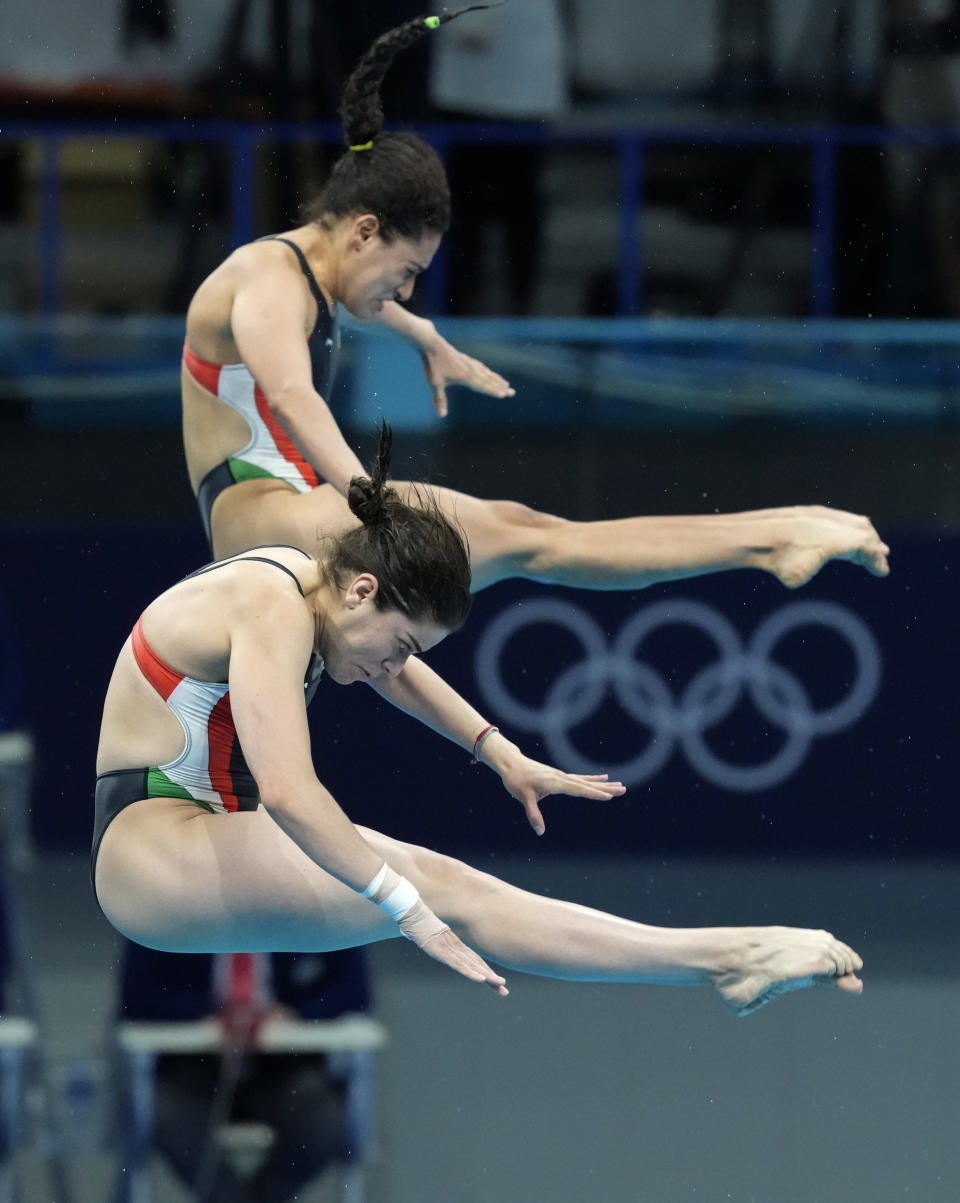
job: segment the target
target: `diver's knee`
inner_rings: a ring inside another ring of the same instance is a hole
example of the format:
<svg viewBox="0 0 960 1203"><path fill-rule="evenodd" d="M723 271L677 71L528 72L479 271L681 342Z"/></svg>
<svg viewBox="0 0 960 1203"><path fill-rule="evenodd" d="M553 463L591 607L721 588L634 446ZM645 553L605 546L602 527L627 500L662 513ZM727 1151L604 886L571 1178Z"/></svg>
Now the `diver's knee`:
<svg viewBox="0 0 960 1203"><path fill-rule="evenodd" d="M499 525L515 528L526 528L539 531L558 530L567 525L567 520L535 509L519 502L498 500L486 502L490 518Z"/></svg>
<svg viewBox="0 0 960 1203"><path fill-rule="evenodd" d="M455 858L418 848L413 857L412 870L415 882L425 902L445 920L452 921L467 917L486 898L494 896L504 886L498 879Z"/></svg>
<svg viewBox="0 0 960 1203"><path fill-rule="evenodd" d="M569 538L577 524L560 517L534 510L520 503L510 502L491 502L492 524L498 533L497 543L502 550L501 561L508 566L508 575L536 579L550 580L552 573L566 562Z"/></svg>

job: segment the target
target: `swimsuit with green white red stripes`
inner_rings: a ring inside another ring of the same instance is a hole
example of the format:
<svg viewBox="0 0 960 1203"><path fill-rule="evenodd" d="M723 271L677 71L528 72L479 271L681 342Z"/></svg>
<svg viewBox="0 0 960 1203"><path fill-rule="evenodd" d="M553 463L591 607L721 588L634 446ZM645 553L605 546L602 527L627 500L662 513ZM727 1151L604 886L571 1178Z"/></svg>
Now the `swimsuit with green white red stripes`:
<svg viewBox="0 0 960 1203"><path fill-rule="evenodd" d="M140 671L166 702L184 729L185 745L179 757L168 764L147 768L148 796L178 797L191 800L208 811L226 813L256 808L259 803L258 787L247 766L240 748L230 708L229 687L226 683L203 682L179 673L164 662L148 644L142 630L142 619L138 619L132 633L132 650Z"/></svg>
<svg viewBox="0 0 960 1203"><path fill-rule="evenodd" d="M136 802L155 797L171 797L187 799L211 813L226 813L258 809L260 802L258 787L243 758L232 719L227 683L202 682L179 673L157 656L146 640L142 630L142 619L138 619L131 636L132 650L140 671L166 702L180 722L185 734L185 746L179 758L163 766L112 770L97 775L94 799L94 819L90 866L91 882L95 888L96 863L105 831L120 812Z"/></svg>
<svg viewBox="0 0 960 1203"><path fill-rule="evenodd" d="M96 780L91 875L95 872L96 860L105 831L116 816L129 805L154 797L174 797L189 800L210 813L230 813L257 809L260 803L258 787L243 757L230 709L228 683L201 681L176 671L156 654L144 636L141 617L136 623L131 636L132 649L138 668L178 718L185 735L185 747L176 760L161 766L112 770L99 774ZM254 552L268 549L257 548L238 556L201 567L186 579L207 573L223 566L247 560L271 564L291 577L302 596L304 592L297 576L284 564ZM313 652L304 682L305 705L309 705L324 671L322 656ZM301 549L287 547L310 559Z"/></svg>
<svg viewBox="0 0 960 1203"><path fill-rule="evenodd" d="M210 517L214 501L224 489L247 480L264 478L280 480L299 492L307 492L322 482L316 471L300 453L271 412L263 393L245 363L221 365L202 359L185 342L183 350L183 364L190 376L204 389L226 403L244 418L251 431L250 439L242 449L209 471L198 488L197 499L207 536L211 540ZM340 339L338 326L300 248L287 239L275 238L291 248L297 257L318 308L315 326L308 338L313 387L329 403Z"/></svg>

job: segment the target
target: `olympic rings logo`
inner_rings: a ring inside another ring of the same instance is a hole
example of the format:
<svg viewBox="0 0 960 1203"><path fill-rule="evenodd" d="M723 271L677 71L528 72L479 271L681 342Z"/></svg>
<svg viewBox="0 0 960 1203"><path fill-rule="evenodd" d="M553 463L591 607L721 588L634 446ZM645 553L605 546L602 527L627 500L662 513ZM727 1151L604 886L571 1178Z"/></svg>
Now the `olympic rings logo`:
<svg viewBox="0 0 960 1203"><path fill-rule="evenodd" d="M770 788L788 779L803 762L814 739L847 729L865 714L877 696L883 664L878 643L866 624L848 608L822 599L788 603L764 618L746 643L727 618L711 606L690 599L655 602L632 615L610 644L595 619L578 605L563 599L533 599L500 612L486 627L476 647L475 670L482 693L495 714L519 730L541 734L555 764L589 773L609 772L612 778L636 786L656 776L678 745L699 777L729 791L750 792ZM832 704L817 710L796 674L774 659L773 653L784 636L801 627L823 627L841 637L854 655L854 673L845 695ZM508 640L526 628L541 624L554 625L572 634L581 646L583 657L558 674L538 706L525 703L504 683L501 665ZM570 732L596 712L611 690L625 714L652 734L638 754L619 765L596 763L574 746ZM733 711L745 692L758 714L786 734L775 753L761 764L738 765L722 758L707 743L707 733ZM638 658L645 640L660 628L681 623L707 636L717 657L694 675L677 696L660 672Z"/></svg>

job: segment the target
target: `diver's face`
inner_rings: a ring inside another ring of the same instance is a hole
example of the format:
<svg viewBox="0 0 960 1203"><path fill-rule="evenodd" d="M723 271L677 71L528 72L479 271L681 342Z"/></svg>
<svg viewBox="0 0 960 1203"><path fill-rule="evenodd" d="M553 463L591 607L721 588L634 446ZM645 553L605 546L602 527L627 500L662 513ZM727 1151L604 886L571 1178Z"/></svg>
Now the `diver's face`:
<svg viewBox="0 0 960 1203"><path fill-rule="evenodd" d="M430 264L440 244L440 234L426 234L416 240L404 238L385 241L379 233L379 225L374 217L356 218L348 243L347 258L342 278L343 294L339 299L352 314L362 319L376 318L387 301L407 302L412 295L416 279Z"/></svg>
<svg viewBox="0 0 960 1203"><path fill-rule="evenodd" d="M402 672L410 656L428 651L451 632L431 619L414 619L395 609L379 609L375 604L376 578L363 573L346 588L340 603L326 620L319 647L327 674L338 684L349 684L361 681L373 682L397 675Z"/></svg>

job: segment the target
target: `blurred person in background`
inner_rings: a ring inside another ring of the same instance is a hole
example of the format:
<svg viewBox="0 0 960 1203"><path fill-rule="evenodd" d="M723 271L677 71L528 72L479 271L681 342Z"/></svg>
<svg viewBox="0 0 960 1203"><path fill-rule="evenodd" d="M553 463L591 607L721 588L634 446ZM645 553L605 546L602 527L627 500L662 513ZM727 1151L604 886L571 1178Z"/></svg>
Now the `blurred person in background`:
<svg viewBox="0 0 960 1203"><path fill-rule="evenodd" d="M212 1126L224 1104L219 1092L231 1092L224 1120L255 1121L271 1129L274 1139L262 1163L244 1174L226 1157L219 1157L205 1203L283 1203L324 1172L329 1163L346 1152L345 1087L322 1053L258 1053L249 1040L238 1051L239 1064L230 1063L230 1080L226 1081L224 1056L209 1054L160 1054L154 1067L154 1145L187 1188L197 1186L206 1165ZM369 992L365 958L358 948L319 953L185 954L156 951L125 940L122 953L118 1019L168 1023L197 1021L217 1015L230 1033L236 1023L258 1024L270 1016L320 1021L369 1008Z"/></svg>
<svg viewBox="0 0 960 1203"><path fill-rule="evenodd" d="M885 148L884 160L896 218L891 224L889 312L897 317L948 318L960 316L960 152L957 145L928 140L921 142L894 142ZM894 0L887 8L887 52L883 91L883 118L888 126L895 128L935 127L954 131L960 124L960 5L954 0Z"/></svg>
<svg viewBox="0 0 960 1203"><path fill-rule="evenodd" d="M528 314L534 310L535 290L540 275L545 215L542 194L546 144L523 139L523 124L551 122L562 116L567 107L567 56L566 33L559 0L525 0L484 13L470 14L463 22L440 29L432 48L429 94L440 118L456 121L479 121L505 139L452 145L445 159L457 216L448 239L446 297L454 314L478 312L479 282L484 277L484 232L491 223L502 233L502 263L507 283L507 313Z"/></svg>

